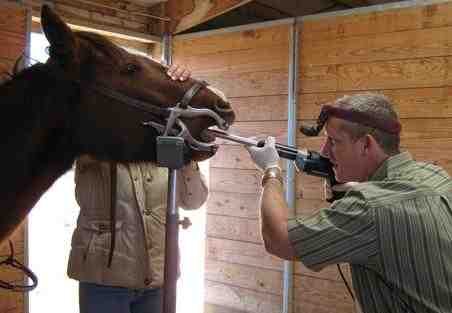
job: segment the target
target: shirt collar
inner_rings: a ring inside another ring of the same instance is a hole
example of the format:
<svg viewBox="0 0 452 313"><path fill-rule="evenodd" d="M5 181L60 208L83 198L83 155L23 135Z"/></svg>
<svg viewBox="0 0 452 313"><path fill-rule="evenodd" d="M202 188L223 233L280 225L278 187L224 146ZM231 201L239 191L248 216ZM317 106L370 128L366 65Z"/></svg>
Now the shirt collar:
<svg viewBox="0 0 452 313"><path fill-rule="evenodd" d="M394 173L398 173L403 168L409 164L411 164L413 161L411 154L408 152L403 152L396 155L392 156L385 160L375 172L370 176L369 181L380 181L391 177Z"/></svg>

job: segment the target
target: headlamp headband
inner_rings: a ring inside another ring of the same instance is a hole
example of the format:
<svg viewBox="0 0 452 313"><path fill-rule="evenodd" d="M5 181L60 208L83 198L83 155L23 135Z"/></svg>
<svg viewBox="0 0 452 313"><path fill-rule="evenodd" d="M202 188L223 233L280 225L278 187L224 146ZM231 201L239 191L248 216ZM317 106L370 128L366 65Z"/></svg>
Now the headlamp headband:
<svg viewBox="0 0 452 313"><path fill-rule="evenodd" d="M375 116L365 112L356 111L352 109L346 109L331 105L323 105L319 117L318 117L316 126L301 126L300 131L307 136L317 136L324 126L329 117L331 116L360 124L380 130L391 134L398 135L401 130L401 124L397 120L375 117Z"/></svg>

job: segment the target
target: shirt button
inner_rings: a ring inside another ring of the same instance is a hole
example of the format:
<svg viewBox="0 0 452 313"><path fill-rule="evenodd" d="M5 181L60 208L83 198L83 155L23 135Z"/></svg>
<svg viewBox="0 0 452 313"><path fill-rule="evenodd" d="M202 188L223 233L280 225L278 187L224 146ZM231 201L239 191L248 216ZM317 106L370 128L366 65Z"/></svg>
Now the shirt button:
<svg viewBox="0 0 452 313"><path fill-rule="evenodd" d="M144 214L148 216L151 215L152 210L150 208L146 208L144 211Z"/></svg>
<svg viewBox="0 0 452 313"><path fill-rule="evenodd" d="M147 175L146 180L148 183L152 181L153 180L152 176L148 176Z"/></svg>
<svg viewBox="0 0 452 313"><path fill-rule="evenodd" d="M149 278L145 278L144 283L146 286L150 284L151 282Z"/></svg>

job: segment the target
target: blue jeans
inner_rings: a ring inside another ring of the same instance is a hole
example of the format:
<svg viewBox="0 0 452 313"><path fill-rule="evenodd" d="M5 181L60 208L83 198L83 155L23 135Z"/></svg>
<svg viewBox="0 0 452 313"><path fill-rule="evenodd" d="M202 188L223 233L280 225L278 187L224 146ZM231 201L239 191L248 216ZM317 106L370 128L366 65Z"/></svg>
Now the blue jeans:
<svg viewBox="0 0 452 313"><path fill-rule="evenodd" d="M162 313L162 288L150 289L130 289L126 288L105 286L89 283L79 282L79 299L80 313Z"/></svg>

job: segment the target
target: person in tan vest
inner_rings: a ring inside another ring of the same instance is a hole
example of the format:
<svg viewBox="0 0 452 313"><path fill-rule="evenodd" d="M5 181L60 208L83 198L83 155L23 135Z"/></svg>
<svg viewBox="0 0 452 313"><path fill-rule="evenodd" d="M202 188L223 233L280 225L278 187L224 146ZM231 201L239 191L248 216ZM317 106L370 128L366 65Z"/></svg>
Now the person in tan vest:
<svg viewBox="0 0 452 313"><path fill-rule="evenodd" d="M122 164L116 164L115 237L114 253L109 265L109 257L111 241L110 205L111 191L111 163L96 160L84 155L76 161L75 176L75 195L80 208L76 229L73 234L72 243L68 266L68 277L79 281L79 297L80 313L160 313L162 305L162 289L164 274L165 230L165 222L167 206L168 170L147 162ZM178 171L177 183L178 206L187 209L198 209L207 199L208 189L205 178L200 172L197 163L191 162ZM176 80L186 80L191 73L183 67L171 66L167 74Z"/></svg>

